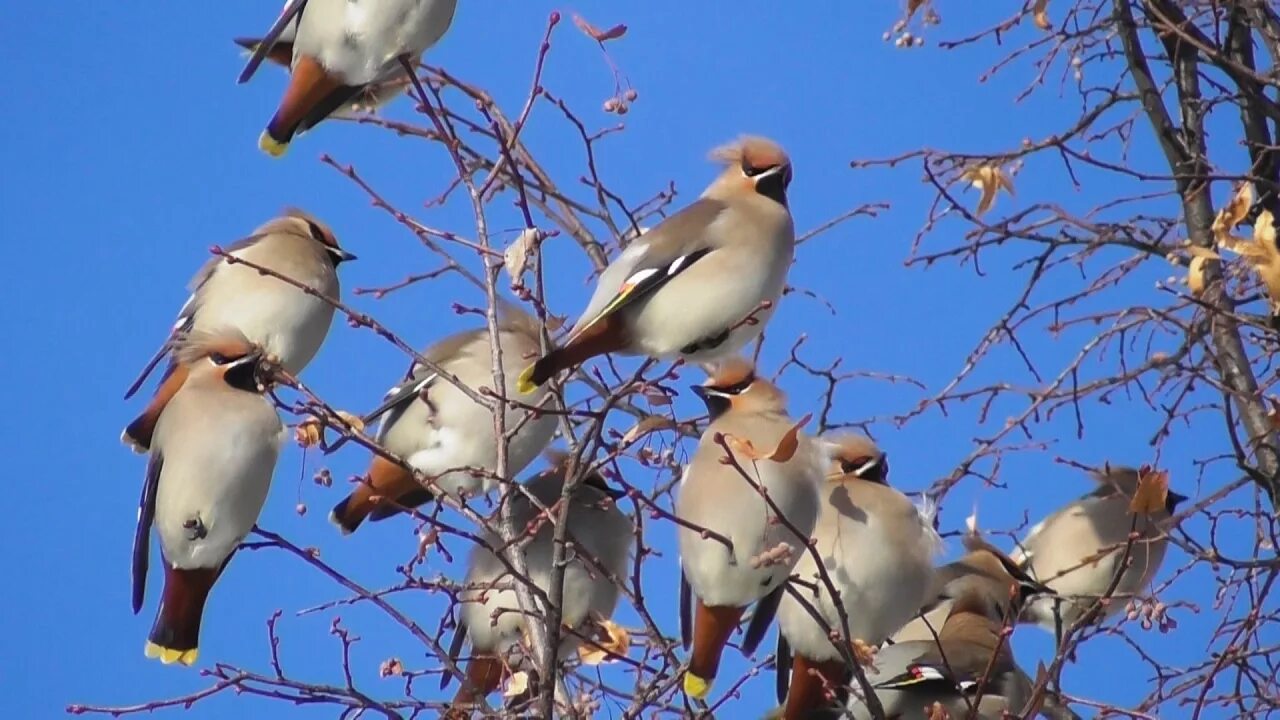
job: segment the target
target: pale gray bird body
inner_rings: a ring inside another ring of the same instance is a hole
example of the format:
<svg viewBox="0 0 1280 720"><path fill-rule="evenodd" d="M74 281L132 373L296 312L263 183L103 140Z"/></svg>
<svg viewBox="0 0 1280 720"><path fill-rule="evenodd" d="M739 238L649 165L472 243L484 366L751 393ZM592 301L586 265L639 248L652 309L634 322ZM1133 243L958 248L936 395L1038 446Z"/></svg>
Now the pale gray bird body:
<svg viewBox="0 0 1280 720"><path fill-rule="evenodd" d="M616 606L620 591L615 579L625 578L633 539L633 523L615 504L624 493L609 487L598 475L590 475L574 491L567 516L568 562L564 572L561 623L566 627L581 631L588 618L609 619ZM502 657L509 646L519 640L528 620L521 612L515 586L518 581L509 574L508 567L487 547L478 544L472 552L460 599L462 621L450 652L456 659L465 639L470 638L472 649L465 678L455 703L472 703L495 689L502 679ZM550 518L536 519L543 513L522 492L514 491L505 500L513 504L512 511L515 528L536 528L533 539L523 548L530 581L545 592L551 585L554 527ZM564 482L563 465L535 476L523 486L544 507L551 509L560 501ZM581 641L571 632L563 632L559 649L561 657L577 648ZM489 547L503 547L503 540L493 532L484 533Z"/></svg>
<svg viewBox="0 0 1280 720"><path fill-rule="evenodd" d="M1120 579L1099 619L1123 610L1129 598L1149 588L1166 555L1171 517L1184 496L1169 491L1165 509L1151 516L1131 513L1130 504L1138 485L1139 470L1115 467L1093 475L1097 488L1050 515L1032 528L1012 556L1033 578L1053 589L1060 599L1037 598L1024 609L1023 619L1053 632L1060 627L1063 631L1078 620L1111 585L1118 572ZM1129 554L1129 567L1122 568L1121 563L1131 530L1140 533ZM1059 608L1061 625L1055 615L1055 607Z"/></svg>
<svg viewBox="0 0 1280 720"><path fill-rule="evenodd" d="M522 378L524 388L541 385L557 373L573 367L591 357L612 352L665 359L679 357L695 363L730 356L760 334L779 302L794 253L795 233L785 194L792 175L790 160L780 146L767 139L748 137L713 154L728 166L697 201L634 240L602 273L592 298L564 344L531 366Z"/></svg>
<svg viewBox="0 0 1280 720"><path fill-rule="evenodd" d="M370 415L382 417L375 439L382 447L425 475L439 490L451 495L487 493L496 486L497 444L492 411L430 368L415 364L410 378L389 390L382 406ZM373 458L366 480L334 508L331 519L346 532L353 531L367 515L379 519L395 512L378 507L378 497L395 501L397 505L417 506L434 496L407 469L378 455ZM425 350L423 356L476 392L494 384L490 337L488 327L455 334ZM505 411L505 427L508 437L506 473L511 477L523 470L547 447L555 431L557 416L508 405ZM518 372L540 350L537 321L512 306L503 306L499 320L499 338L505 382L504 397L515 398ZM540 405L548 392L541 388L533 395L520 398L527 405ZM477 468L488 474L475 475L470 469Z"/></svg>
<svg viewBox="0 0 1280 720"><path fill-rule="evenodd" d="M354 2L350 0L289 0L277 21L258 44L239 81L247 81L264 58L270 57L282 40L290 43L291 82L277 111L260 138L260 148L272 155L282 155L294 135L315 125L369 88L406 75L405 65L416 66L425 51L439 41L451 25L457 0L381 0L377 2Z"/></svg>
<svg viewBox="0 0 1280 720"><path fill-rule="evenodd" d="M822 504L813 533L815 548L845 610L850 638L878 645L913 617L929 595L934 572L933 559L942 542L928 521L906 496L888 485L888 458L874 443L862 435L838 435L824 440L834 459L821 493ZM824 685L838 687L847 684L847 668L827 629L842 632L842 622L811 553L804 552L791 574L799 580L792 588L825 620L826 628L814 619L809 609L790 593L783 595L778 611L780 639L779 680L787 678L786 663L794 656L789 695L780 683L780 700L787 699L785 718L802 718L822 704Z"/></svg>
<svg viewBox="0 0 1280 720"><path fill-rule="evenodd" d="M333 305L322 298L339 299L340 291L336 265L355 258L339 246L330 228L303 211L292 209L258 228L251 235L225 248L231 256L262 266L317 292L320 298L286 282L220 256L211 258L197 273L190 284L192 294L181 309L170 336L125 397L131 396L158 363L185 334L234 329L278 361L285 371L297 375L313 359L326 338L334 312ZM121 440L141 451L149 447L154 426L164 407L185 379L185 369L176 362L170 366L150 405L126 430Z"/></svg>
<svg viewBox="0 0 1280 720"><path fill-rule="evenodd" d="M685 523L678 532L683 579L681 603L682 633L688 646L692 630L692 658L684 679L687 694L704 698L717 671L722 651L747 605L760 601L742 645L745 653L752 653L767 629L791 571L804 552L818 515L819 489L825 475L826 459L818 444L801 433L786 411L786 397L773 384L756 376L750 366L735 358L719 367L705 385L695 388L707 403L713 419L702 436L694 456L681 481L675 504L676 515ZM768 497L795 531L782 522L766 500L734 466L720 462L729 453L714 440L723 433L737 461L750 479L767 491ZM739 442L746 441L765 454L778 447L782 457L751 459ZM705 528L732 542L732 552L718 538L701 536Z"/></svg>
<svg viewBox="0 0 1280 720"><path fill-rule="evenodd" d="M965 559L971 572L952 588L957 591L948 616L938 629L938 640L905 641L881 648L866 675L888 717L898 720L930 720L935 702L953 718L976 717L986 720L1000 720L1005 712L1018 713L1031 697L1032 682L1016 663L1006 639L1002 637L1003 627L1014 622L1017 613L1029 597L1047 590L1021 573L1003 553L975 539L966 541L971 549ZM854 718L861 720L872 717L864 704L856 696L848 704ZM1073 717L1069 710L1055 706L1053 711L1045 710L1052 717ZM971 716L970 703L977 701L976 714Z"/></svg>
<svg viewBox="0 0 1280 720"><path fill-rule="evenodd" d="M237 546L254 525L263 506L284 435L284 428L272 404L262 394L271 381L263 353L238 333L192 331L178 348L178 361L189 371L185 382L169 402L157 425L140 510L134 549L134 609L139 611L145 587L150 530L155 525L165 564L165 590L147 648L147 656L189 664L195 661L201 616L208 592Z"/></svg>

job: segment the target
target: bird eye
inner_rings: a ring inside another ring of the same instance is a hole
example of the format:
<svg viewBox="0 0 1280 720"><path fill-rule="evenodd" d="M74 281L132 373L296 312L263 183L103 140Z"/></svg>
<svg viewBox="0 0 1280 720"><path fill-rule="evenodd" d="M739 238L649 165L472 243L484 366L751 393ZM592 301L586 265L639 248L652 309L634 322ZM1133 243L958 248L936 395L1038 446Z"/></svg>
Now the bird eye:
<svg viewBox="0 0 1280 720"><path fill-rule="evenodd" d="M225 365L231 362L235 358L228 357L228 356L218 352L209 352L209 360L216 365Z"/></svg>
<svg viewBox="0 0 1280 720"><path fill-rule="evenodd" d="M723 394L734 395L738 395L747 390L755 381L755 377L750 377L740 382L727 386L714 388Z"/></svg>
<svg viewBox="0 0 1280 720"><path fill-rule="evenodd" d="M754 167L745 163L742 164L742 172L748 177L754 177L762 174L777 167L776 165L772 165L763 167Z"/></svg>

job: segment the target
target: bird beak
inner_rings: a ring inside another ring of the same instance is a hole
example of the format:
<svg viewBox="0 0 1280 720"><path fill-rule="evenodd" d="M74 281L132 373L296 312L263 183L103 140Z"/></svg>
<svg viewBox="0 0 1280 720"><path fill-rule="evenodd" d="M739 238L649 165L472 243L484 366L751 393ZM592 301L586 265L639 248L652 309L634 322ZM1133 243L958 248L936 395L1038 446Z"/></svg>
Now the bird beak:
<svg viewBox="0 0 1280 720"><path fill-rule="evenodd" d="M1174 514L1178 504L1188 499L1188 497L1171 490L1167 492L1166 501L1166 509L1169 515Z"/></svg>
<svg viewBox="0 0 1280 720"><path fill-rule="evenodd" d="M357 256L338 247L331 247L327 249L333 257L335 266L341 263L356 260Z"/></svg>
<svg viewBox="0 0 1280 720"><path fill-rule="evenodd" d="M731 396L718 390L700 385L695 385L690 388L706 405L711 420L713 421L721 415L731 407Z"/></svg>

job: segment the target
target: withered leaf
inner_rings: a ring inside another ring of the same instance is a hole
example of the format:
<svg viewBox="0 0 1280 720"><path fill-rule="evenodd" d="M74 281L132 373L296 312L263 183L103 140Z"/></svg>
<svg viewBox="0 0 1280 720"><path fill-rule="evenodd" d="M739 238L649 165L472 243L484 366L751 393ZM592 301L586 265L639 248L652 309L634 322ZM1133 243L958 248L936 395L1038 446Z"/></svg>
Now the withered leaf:
<svg viewBox="0 0 1280 720"><path fill-rule="evenodd" d="M785 463L792 459L799 446L799 433L802 427L807 424L812 417L812 413L808 413L787 431L779 441L776 447L767 452L761 451L750 440L726 434L726 441L735 452L739 452L750 460L756 461L765 459L780 463Z"/></svg>
<svg viewBox="0 0 1280 720"><path fill-rule="evenodd" d="M579 658L583 664L594 666L613 661L620 657L626 656L630 646L630 634L626 629L609 620L601 620L595 619L590 622L595 626L593 636L594 642L581 644L578 649Z"/></svg>
<svg viewBox="0 0 1280 720"><path fill-rule="evenodd" d="M1047 15L1047 10L1048 0L1036 0L1032 8L1034 24L1042 30L1049 30L1053 27Z"/></svg>
<svg viewBox="0 0 1280 720"><path fill-rule="evenodd" d="M1205 289L1204 266L1207 261L1220 259L1219 255L1211 250L1197 246L1189 246L1188 251L1191 257L1188 267L1187 284L1193 295L1201 295Z"/></svg>
<svg viewBox="0 0 1280 720"><path fill-rule="evenodd" d="M1130 513L1151 515L1165 510L1168 491L1169 472L1144 467L1139 472L1138 486L1130 504Z"/></svg>
<svg viewBox="0 0 1280 720"><path fill-rule="evenodd" d="M1002 189L1014 196L1014 187L1011 181L998 166L991 164L984 164L971 167L962 174L962 179L970 182L972 186L980 190L981 194L976 214L981 215L987 212L994 206L998 192Z"/></svg>
<svg viewBox="0 0 1280 720"><path fill-rule="evenodd" d="M383 678L400 675L404 672L402 662L397 658L393 657L381 662L379 669L379 675Z"/></svg>
<svg viewBox="0 0 1280 720"><path fill-rule="evenodd" d="M529 259L537 242L540 240L541 232L535 228L526 228L509 245L504 252L504 266L513 284L519 284L528 264Z"/></svg>
<svg viewBox="0 0 1280 720"><path fill-rule="evenodd" d="M524 671L519 671L512 674L509 678L507 684L502 693L503 697L510 698L520 696L528 690L529 678L528 673Z"/></svg>
<svg viewBox="0 0 1280 720"><path fill-rule="evenodd" d="M1264 209L1255 220L1253 238L1247 241L1228 235L1226 239L1218 238L1222 249L1237 253L1246 259L1253 267L1263 282L1269 295L1273 311L1280 309L1280 250L1276 245L1276 230L1272 213Z"/></svg>
<svg viewBox="0 0 1280 720"><path fill-rule="evenodd" d="M1245 181L1237 185L1232 198L1217 214L1212 225L1212 231L1216 241L1224 245L1232 245L1236 239L1232 235L1233 229L1244 220L1253 201L1252 185Z"/></svg>
<svg viewBox="0 0 1280 720"><path fill-rule="evenodd" d="M674 422L668 417L656 415L649 415L639 421L625 433L622 439L622 444L627 445L652 432L659 430L670 428L675 426Z"/></svg>
<svg viewBox="0 0 1280 720"><path fill-rule="evenodd" d="M312 447L319 444L323 438L323 428L318 418L312 417L299 423L295 430L295 441L303 448ZM363 432L365 425L361 417L339 410L335 415L355 432Z"/></svg>
<svg viewBox="0 0 1280 720"><path fill-rule="evenodd" d="M598 42L603 42L616 39L625 35L628 27L624 24L618 24L605 30L601 30L596 27L577 14L574 14L573 19L575 24L582 32Z"/></svg>

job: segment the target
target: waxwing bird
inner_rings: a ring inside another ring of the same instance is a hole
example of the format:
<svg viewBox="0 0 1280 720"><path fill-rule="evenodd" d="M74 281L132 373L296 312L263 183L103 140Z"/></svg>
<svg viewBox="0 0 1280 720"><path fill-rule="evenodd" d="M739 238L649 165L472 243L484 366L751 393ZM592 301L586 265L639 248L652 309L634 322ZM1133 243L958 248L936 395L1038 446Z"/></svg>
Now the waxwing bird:
<svg viewBox="0 0 1280 720"><path fill-rule="evenodd" d="M1173 491L1168 492L1164 510L1151 516L1131 513L1130 504L1141 474L1150 470L1108 466L1091 476L1098 484L1095 489L1050 515L1031 529L1012 556L1029 575L1054 590L1059 598L1037 598L1026 606L1022 619L1058 634L1079 620L1111 586L1118 573L1120 577L1109 602L1103 608L1098 620L1122 610L1125 600L1150 586L1164 559L1172 517L1178 504L1187 498ZM1129 553L1127 568L1121 565L1131 530L1139 534Z"/></svg>
<svg viewBox="0 0 1280 720"><path fill-rule="evenodd" d="M713 152L712 157L727 166L696 202L678 212L638 238L603 271L590 302L563 345L529 367L521 378L521 388L527 392L559 373L600 354L617 353L702 362L728 356L759 335L781 297L794 252L795 233L785 194L792 177L791 161L780 146L764 138L747 137Z"/></svg>
<svg viewBox="0 0 1280 720"><path fill-rule="evenodd" d="M581 641L572 631L581 631L590 618L609 619L620 595L617 580L625 576L633 538L633 523L615 504L624 493L609 487L599 475L592 474L574 489L566 519L569 562L565 568L561 620L564 628L559 649L561 658L576 649ZM499 687L506 669L503 658L525 630L527 618L520 610L513 577L505 564L490 549L504 546L498 534L486 532L486 544L474 547L460 598L462 618L449 651L456 662L464 643L469 637L472 651L453 705L469 707ZM552 571L554 524L523 492L515 490L504 501L513 503L514 526L527 528L534 534L524 549L529 579L545 592L549 589ZM529 480L524 487L542 506L552 510L561 499L566 471L562 464ZM450 679L446 673L441 687Z"/></svg>
<svg viewBox="0 0 1280 720"><path fill-rule="evenodd" d="M486 493L496 487L497 445L492 411L433 370L415 363L409 379L390 389L382 405L368 416L382 418L375 439L384 449L407 462L409 468L376 454L363 481L350 495L335 506L330 518L345 533L353 532L367 516L377 520L394 515L399 507L415 507L431 499L433 494L414 477L414 469L449 495ZM422 355L474 391L494 385L489 329L485 327L452 335L427 349ZM509 437L506 468L509 475L518 474L548 446L556 427L556 416L509 405L505 409L505 427ZM499 340L506 384L503 397L515 397L518 371L539 352L539 329L535 319L505 303L499 315ZM539 405L547 394L544 389L531 398L521 398L530 405ZM483 475L474 474L473 469L485 471Z"/></svg>
<svg viewBox="0 0 1280 720"><path fill-rule="evenodd" d="M867 678L884 708L886 717L902 720L926 720L938 716L933 713L935 702L953 718L975 717L990 720L1002 718L1004 712L1019 713L1031 697L1032 681L1015 663L1007 638L1002 636L1004 628L1014 623L1019 610L1031 596L1049 591L1020 572L1007 556L976 538L968 538L967 567L973 571L952 587L957 591L944 622L939 626L937 639L899 642L882 648L875 656L874 667L867 668ZM848 704L854 718L871 718L870 712L856 696ZM1073 717L1068 709L1047 704L1040 710L1053 717Z"/></svg>
<svg viewBox="0 0 1280 720"><path fill-rule="evenodd" d="M375 3L352 0L288 0L280 16L262 39L241 41L253 47L253 54L238 80L246 83L265 58L282 63L288 57L291 79L277 110L260 136L259 147L275 158L284 154L294 135L307 130L356 99L407 76L407 68L416 67L424 52L439 41L451 25L457 0L381 0Z"/></svg>
<svg viewBox="0 0 1280 720"><path fill-rule="evenodd" d="M934 570L933 559L942 542L929 522L906 496L888 485L888 458L869 438L859 435L838 435L824 439L833 459L820 495L821 505L814 533L816 550L848 618L850 638L877 646L911 619L929 595ZM809 609L788 592L779 604L779 701L786 703L783 716L789 720L805 718L825 704L825 687L841 688L847 685L851 674L828 631L842 632L842 623L810 552L802 553L794 569L792 590L822 617L825 627L814 619ZM789 692L784 667L792 657Z"/></svg>
<svg viewBox="0 0 1280 720"><path fill-rule="evenodd" d="M314 290L320 297L314 296L278 278L265 275L246 265L233 263L217 255L203 265L188 286L192 294L181 309L169 337L125 395L126 400L134 394L161 360L189 333L234 328L277 360L286 372L296 375L313 359L327 335L334 312L332 303L322 298L338 300L340 292L336 266L356 257L341 248L331 230L306 212L289 208L285 213L254 230L252 234L226 247L228 254L276 272ZM158 417L186 379L186 368L172 359L149 406L123 431L122 441L140 453L149 449Z"/></svg>
<svg viewBox="0 0 1280 720"><path fill-rule="evenodd" d="M141 498L133 550L133 611L139 613L144 599L151 526L158 530L164 565L164 590L144 653L165 663L193 664L197 657L201 620L208 595L236 548L255 523L265 501L284 433L284 426L264 393L273 381L274 365L243 335L230 329L211 332L196 329L183 338L176 350L176 361L186 370L186 380L173 395L157 424Z"/></svg>
<svg viewBox="0 0 1280 720"><path fill-rule="evenodd" d="M758 603L741 646L744 653L751 655L769 627L792 569L804 554L818 514L820 489L826 470L826 457L817 443L799 432L799 426L787 416L785 394L770 382L756 376L750 365L736 357L719 365L705 384L693 389L707 404L711 420L681 481L674 511L682 521L678 536L682 570L680 602L682 639L688 649L692 634L692 657L683 682L688 696L705 698L717 673L723 649L748 604ZM735 449L728 465L729 454L720 441ZM753 484L767 492L767 499Z"/></svg>

